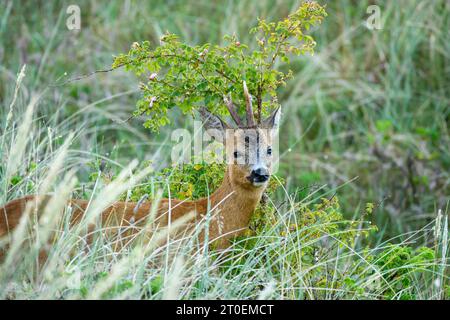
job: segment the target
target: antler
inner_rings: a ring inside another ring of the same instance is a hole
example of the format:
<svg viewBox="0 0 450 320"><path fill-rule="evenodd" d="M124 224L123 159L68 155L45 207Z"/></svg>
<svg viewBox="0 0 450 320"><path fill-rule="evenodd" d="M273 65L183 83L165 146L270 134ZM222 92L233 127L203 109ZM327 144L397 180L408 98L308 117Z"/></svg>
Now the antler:
<svg viewBox="0 0 450 320"><path fill-rule="evenodd" d="M255 120L253 112L252 101L252 97L249 93L248 88L245 81L243 81L243 87L246 106L246 117L247 127L255 127ZM234 106L230 92L228 95L223 95L223 99L226 106L232 118L239 128L245 127L241 120L239 116L235 104Z"/></svg>
<svg viewBox="0 0 450 320"><path fill-rule="evenodd" d="M224 102L231 116L235 122L238 126L238 127L242 127L242 123L240 118L236 110L236 108L232 101L231 94L229 94L228 97L225 95L223 96Z"/></svg>
<svg viewBox="0 0 450 320"><path fill-rule="evenodd" d="M249 127L253 127L255 122L254 119L252 104L252 98L248 91L248 89L245 81L243 81L243 85L244 93L246 104L246 112L247 124Z"/></svg>

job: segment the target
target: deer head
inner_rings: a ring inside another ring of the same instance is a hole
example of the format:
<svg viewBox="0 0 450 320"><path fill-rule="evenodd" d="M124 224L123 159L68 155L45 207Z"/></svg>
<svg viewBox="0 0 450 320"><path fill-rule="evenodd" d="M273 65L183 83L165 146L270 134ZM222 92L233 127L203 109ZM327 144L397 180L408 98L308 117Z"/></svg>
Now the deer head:
<svg viewBox="0 0 450 320"><path fill-rule="evenodd" d="M232 184L247 189L257 189L265 187L272 173L273 153L272 147L275 136L278 132L280 120L281 112L279 107L265 120L259 118L258 123L255 122L252 105L252 98L244 81L243 85L246 104L246 124L244 124L238 115L230 96L224 97L224 101L232 118L237 126L232 126L228 124L219 117L209 112L206 108L201 108L200 113L203 124L209 135L215 138L215 140L224 143L225 147L225 155L227 160L229 177ZM259 108L257 114L261 114Z"/></svg>

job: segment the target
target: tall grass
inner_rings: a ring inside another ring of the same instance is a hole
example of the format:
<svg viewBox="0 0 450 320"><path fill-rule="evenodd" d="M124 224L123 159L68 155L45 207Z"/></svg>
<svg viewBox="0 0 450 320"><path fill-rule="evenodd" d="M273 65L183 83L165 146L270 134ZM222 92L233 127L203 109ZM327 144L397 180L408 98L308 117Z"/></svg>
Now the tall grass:
<svg viewBox="0 0 450 320"><path fill-rule="evenodd" d="M198 298L221 299L359 299L401 298L438 299L446 298L448 287L448 218L440 211L435 221L418 231L402 235L399 245L393 246L385 242L368 247L359 240L372 228L364 220L348 221L340 219L318 220L312 224L302 224L297 220L303 218L299 209L317 201L320 195L311 194L312 198L299 203L285 189L284 204L264 218L275 222L265 226L256 236L239 239L227 252L210 251L207 244L200 246L196 236L202 229L204 224L199 224L193 235L180 238L170 238L170 230L161 230L154 233L148 232L151 221L136 235L131 238L126 233L128 227L122 226L114 238L106 236L112 228L99 225L87 233L88 225L96 220L102 211L151 172L151 167L136 169L136 160L123 168L116 178L105 186L98 179L92 182L90 204L84 219L73 228L69 228L71 209L67 202L80 187L75 176L75 170L66 170L76 151L69 148L83 134L76 129L64 137L65 144L39 154L48 160L39 162L31 169L26 165L34 158L41 134L33 111L40 105L32 96L26 111L27 121L3 134L2 139L10 147L3 154L6 160L19 153L20 159L4 162L2 184L6 186L8 195L24 190L28 193L52 194L38 216L30 205L26 210L18 227L0 243L1 249L8 248L0 268L0 297L12 299L78 299L82 298L95 299L105 298L128 299L194 299ZM434 253L431 258L419 259L411 254L411 259L401 263L391 263L402 256L395 252L418 244L428 244ZM28 173L14 185L9 182L18 169ZM334 209L325 213L331 217L338 214ZM306 260L311 250L314 261ZM175 230L182 225L181 221L174 225ZM408 282L399 284L396 277ZM159 241L168 238L162 246ZM42 138L51 143L49 136ZM12 119L17 120L15 112Z"/></svg>
<svg viewBox="0 0 450 320"><path fill-rule="evenodd" d="M107 239L101 236L103 229L96 230L94 246L86 247L82 223L79 230L68 230L71 208L66 206L66 199L83 197L91 200L89 219L93 219L122 193L126 192L149 172L142 164L143 160L154 160L156 169L169 165L170 146L167 130L156 136L142 129L140 118L128 121L137 97L137 81L123 71L104 74L60 86L53 86L71 77L107 67L113 54L125 51L133 41L148 39L156 42L165 29L177 33L190 43L220 42L223 34L236 32L244 42L251 41L246 31L255 24L256 16L278 19L294 9L296 1L150 2L112 1L101 5L79 0L83 15L81 32L74 33L65 29L65 3L44 2L37 8L33 2L4 1L0 5L0 111L2 160L0 169L1 203L29 194L43 192L53 194L39 221L31 211L10 238L0 239L0 247L11 246L6 259L0 266L0 298L285 298L318 299L404 298L435 299L448 298L448 249L449 145L448 120L449 7L447 1L379 1L384 29L370 31L363 26L368 1L327 1L329 17L315 35L318 45L315 56L302 58L294 63L295 79L279 94L284 110L280 175L286 179L286 184L271 201L279 208L273 214L274 221L256 236L238 240L227 254L211 252L207 246L199 247L193 236L158 248L139 238L117 251L117 245L130 239ZM349 220L359 221L366 201L376 203L374 214L366 217L381 228L365 239L355 236L369 228L362 222L347 228L330 229L336 222L319 223L291 230L289 225L299 217L299 208L317 203L320 197L338 195L344 213ZM396 256L399 247L417 247L428 246L434 253L432 260L408 260L410 265L395 265L385 257ZM100 179L92 179L92 172L101 169L119 177L109 184ZM305 253L317 248L314 264L301 260ZM189 126L190 122L174 114L172 126ZM46 249L50 258L43 264L39 263L39 253ZM350 234L357 240L350 244L341 240ZM397 278L405 274L408 283L399 285ZM312 231L322 230L317 237L308 238ZM47 247L47 239L52 239L54 245Z"/></svg>

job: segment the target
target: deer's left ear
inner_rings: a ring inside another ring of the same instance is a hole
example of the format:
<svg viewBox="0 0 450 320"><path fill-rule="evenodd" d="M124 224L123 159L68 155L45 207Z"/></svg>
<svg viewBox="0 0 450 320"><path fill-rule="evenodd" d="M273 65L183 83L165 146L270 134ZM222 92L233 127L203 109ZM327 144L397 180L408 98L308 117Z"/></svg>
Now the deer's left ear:
<svg viewBox="0 0 450 320"><path fill-rule="evenodd" d="M264 122L264 126L269 129L271 129L278 130L279 128L281 117L281 106L279 106Z"/></svg>
<svg viewBox="0 0 450 320"><path fill-rule="evenodd" d="M227 125L217 116L211 113L204 107L198 109L205 129L208 130L212 129L222 131L220 132L225 132L226 128L227 130Z"/></svg>

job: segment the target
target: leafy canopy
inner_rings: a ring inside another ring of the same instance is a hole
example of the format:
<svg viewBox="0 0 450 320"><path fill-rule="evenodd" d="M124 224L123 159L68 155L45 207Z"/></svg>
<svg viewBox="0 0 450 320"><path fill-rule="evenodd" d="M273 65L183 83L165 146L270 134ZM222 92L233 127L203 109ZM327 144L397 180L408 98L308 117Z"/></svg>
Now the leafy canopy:
<svg viewBox="0 0 450 320"><path fill-rule="evenodd" d="M225 46L207 44L194 46L181 42L178 36L168 33L161 37L159 46L153 49L149 41L139 43L135 42L127 54L122 54L115 58L113 68L124 66L138 76L146 75L147 79L141 84L142 96L137 103L136 115L145 114L149 116L145 126L155 131L170 122L167 114L170 109L177 106L186 114L191 113L198 107L203 106L216 115L228 113L223 97L235 102L237 114L244 114L245 108L243 81L246 81L250 93L256 102L255 118L260 122L262 116L278 106L276 90L292 76L291 70L283 71L275 69L278 59L289 64L289 55L312 54L315 43L314 39L305 33L312 26L319 24L326 15L324 7L315 2L304 2L296 11L283 20L275 23L259 19L257 26L251 29L250 33L255 35L256 44L254 49L240 42L236 36L224 36Z"/></svg>

